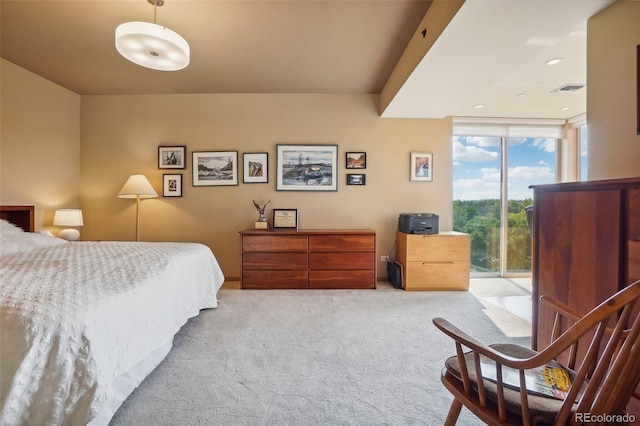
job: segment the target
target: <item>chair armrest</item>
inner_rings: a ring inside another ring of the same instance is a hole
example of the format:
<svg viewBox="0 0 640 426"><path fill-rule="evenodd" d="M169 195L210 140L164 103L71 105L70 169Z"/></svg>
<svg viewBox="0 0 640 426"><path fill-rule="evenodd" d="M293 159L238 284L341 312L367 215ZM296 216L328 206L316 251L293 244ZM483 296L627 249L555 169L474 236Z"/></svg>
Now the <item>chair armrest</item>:
<svg viewBox="0 0 640 426"><path fill-rule="evenodd" d="M556 312L562 315L575 321L578 321L583 315L568 306L549 296L545 295L540 296L540 302L545 305L549 306L551 308Z"/></svg>
<svg viewBox="0 0 640 426"><path fill-rule="evenodd" d="M542 295L539 299L541 303L553 309L556 314L560 314L562 317L567 318L575 322L579 320L584 316L568 306L547 295ZM613 328L607 327L604 332L609 335L613 332ZM628 330L623 331L623 336L626 336L628 334Z"/></svg>
<svg viewBox="0 0 640 426"><path fill-rule="evenodd" d="M517 369L527 369L540 366L545 362L530 366L532 358L517 358L506 355L479 341L464 332L443 318L434 318L432 321L436 327L456 341L466 347L495 361L500 364Z"/></svg>
<svg viewBox="0 0 640 426"><path fill-rule="evenodd" d="M434 318L432 321L436 327L460 344L476 352L489 358L499 364L516 369L523 370L537 368L555 360L555 356L560 352L556 350L554 344L544 350L529 358L516 358L505 354L477 340L453 325L448 321L442 318Z"/></svg>

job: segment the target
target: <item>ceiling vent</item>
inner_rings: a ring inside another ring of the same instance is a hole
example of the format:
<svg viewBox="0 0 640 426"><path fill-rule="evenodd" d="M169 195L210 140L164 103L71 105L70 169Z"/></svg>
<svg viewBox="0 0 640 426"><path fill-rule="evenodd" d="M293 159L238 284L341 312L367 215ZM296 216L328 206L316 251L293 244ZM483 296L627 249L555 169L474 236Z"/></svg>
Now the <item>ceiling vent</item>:
<svg viewBox="0 0 640 426"><path fill-rule="evenodd" d="M551 91L551 93L567 93L574 92L586 86L583 84L566 84L564 85L559 87Z"/></svg>

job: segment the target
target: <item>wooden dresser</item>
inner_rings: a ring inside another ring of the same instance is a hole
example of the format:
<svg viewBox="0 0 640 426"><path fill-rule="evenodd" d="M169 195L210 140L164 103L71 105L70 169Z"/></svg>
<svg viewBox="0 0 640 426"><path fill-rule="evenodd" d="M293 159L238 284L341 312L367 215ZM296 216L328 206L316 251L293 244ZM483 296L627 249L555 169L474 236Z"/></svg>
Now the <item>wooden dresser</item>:
<svg viewBox="0 0 640 426"><path fill-rule="evenodd" d="M403 289L408 290L468 290L470 275L470 235L453 231L428 235L408 234L397 231L396 236L397 261L402 265Z"/></svg>
<svg viewBox="0 0 640 426"><path fill-rule="evenodd" d="M548 345L553 325L553 314L538 302L540 296L548 295L562 302L582 314L586 313L609 296L640 278L640 178L621 179L534 186L533 243L533 264L532 268L533 302L532 347L538 350ZM628 409L640 417L640 400L633 398ZM636 306L636 314L640 313L640 306Z"/></svg>
<svg viewBox="0 0 640 426"><path fill-rule="evenodd" d="M376 233L372 230L245 230L240 232L241 238L241 288L249 289L376 289L376 263L375 259Z"/></svg>

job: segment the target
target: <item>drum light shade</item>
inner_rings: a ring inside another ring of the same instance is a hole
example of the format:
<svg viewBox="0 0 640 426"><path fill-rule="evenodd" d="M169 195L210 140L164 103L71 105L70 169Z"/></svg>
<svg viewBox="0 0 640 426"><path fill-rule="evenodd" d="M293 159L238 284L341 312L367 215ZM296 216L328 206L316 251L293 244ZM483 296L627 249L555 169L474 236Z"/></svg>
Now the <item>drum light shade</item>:
<svg viewBox="0 0 640 426"><path fill-rule="evenodd" d="M118 52L124 57L135 64L151 69L163 71L176 71L187 67L190 61L190 47L186 40L177 33L165 27L152 23L135 21L123 23L116 28L115 37L115 45Z"/></svg>

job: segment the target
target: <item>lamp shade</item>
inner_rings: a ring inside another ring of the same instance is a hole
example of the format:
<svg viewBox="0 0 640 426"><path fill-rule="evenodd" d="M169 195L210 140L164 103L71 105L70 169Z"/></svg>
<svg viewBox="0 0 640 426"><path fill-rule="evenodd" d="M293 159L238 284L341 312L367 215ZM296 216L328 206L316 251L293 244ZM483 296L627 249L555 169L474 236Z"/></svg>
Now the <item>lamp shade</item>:
<svg viewBox="0 0 640 426"><path fill-rule="evenodd" d="M83 221L82 210L78 209L59 209L55 211L53 226L69 226L74 227L79 226L83 226Z"/></svg>
<svg viewBox="0 0 640 426"><path fill-rule="evenodd" d="M115 45L118 52L129 61L146 68L163 71L176 71L184 68L190 63L190 47L186 40L177 33L165 27L153 23L133 21L121 24L115 30Z"/></svg>
<svg viewBox="0 0 640 426"><path fill-rule="evenodd" d="M123 198L137 198L138 196L141 198L154 198L159 196L148 180L144 175L137 174L130 176L116 197Z"/></svg>

